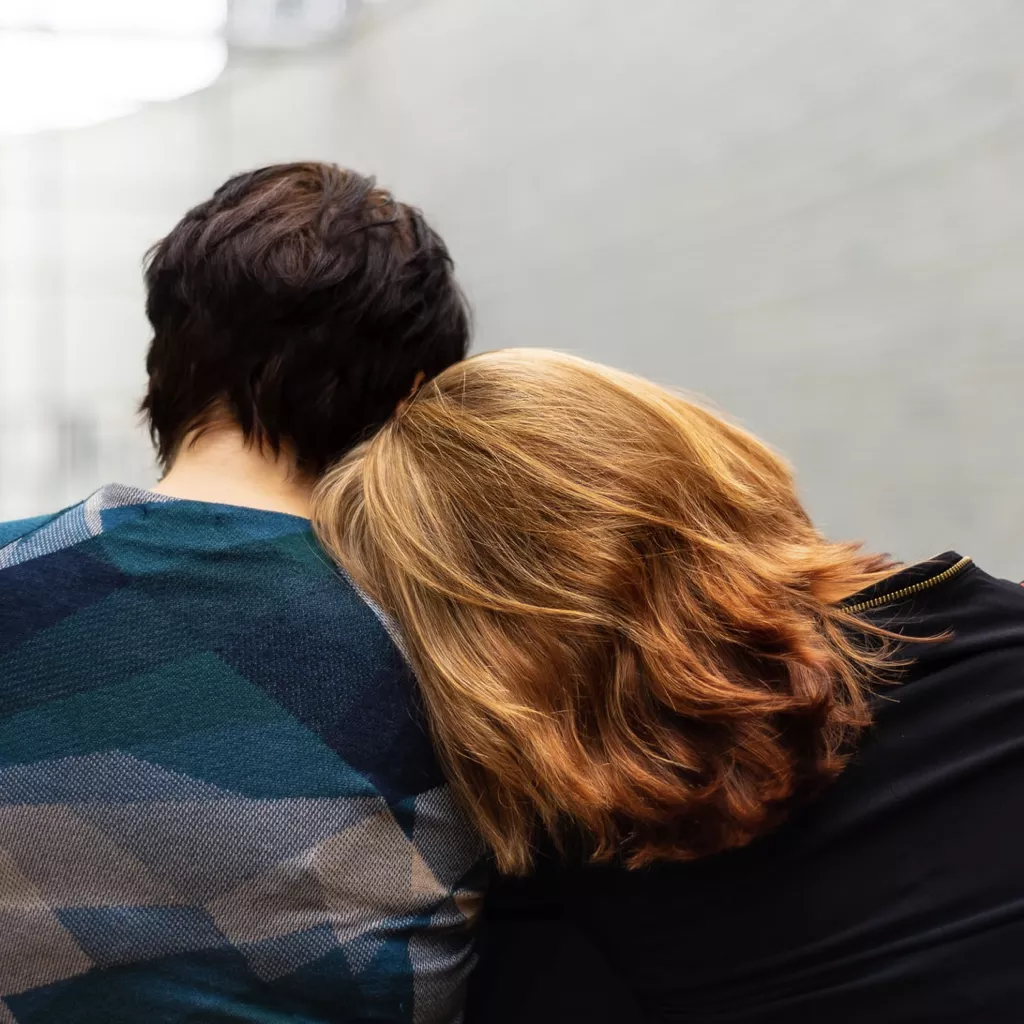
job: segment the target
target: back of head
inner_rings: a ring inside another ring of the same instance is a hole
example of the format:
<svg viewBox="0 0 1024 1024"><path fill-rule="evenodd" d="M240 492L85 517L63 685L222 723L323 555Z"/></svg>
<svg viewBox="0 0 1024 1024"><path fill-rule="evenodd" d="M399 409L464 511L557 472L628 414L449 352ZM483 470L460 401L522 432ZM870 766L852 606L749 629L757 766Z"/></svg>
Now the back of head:
<svg viewBox="0 0 1024 1024"><path fill-rule="evenodd" d="M449 774L505 870L525 870L540 828L563 844L580 839L595 858L623 855L630 864L699 856L743 844L781 820L793 804L836 776L858 731L869 721L866 679L884 659L878 644L859 642L837 600L888 573L889 562L823 539L800 506L787 465L756 438L704 409L638 378L553 352L526 350L484 354L450 369L424 388L379 435L352 453L320 486L313 516L322 538L352 575L400 624Z"/></svg>
<svg viewBox="0 0 1024 1024"><path fill-rule="evenodd" d="M224 415L238 423L247 439L275 451L288 445L303 470L317 474L387 418L420 373L429 378L465 355L469 338L469 315L445 245L417 210L402 204L368 178L328 163L296 163L267 167L234 177L188 213L149 254L146 267L147 312L154 334L147 361L149 384L142 406L165 467L189 433Z"/></svg>

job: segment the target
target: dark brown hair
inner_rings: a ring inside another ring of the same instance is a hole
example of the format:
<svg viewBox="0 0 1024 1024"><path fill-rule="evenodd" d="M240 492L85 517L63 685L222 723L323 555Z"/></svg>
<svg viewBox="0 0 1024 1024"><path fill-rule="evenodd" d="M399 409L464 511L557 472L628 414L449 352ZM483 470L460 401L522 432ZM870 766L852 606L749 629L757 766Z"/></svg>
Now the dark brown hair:
<svg viewBox="0 0 1024 1024"><path fill-rule="evenodd" d="M564 846L581 838L594 858L623 857L628 864L696 857L744 844L769 829L839 773L871 714L869 682L893 663L881 633L844 610L840 599L891 574L889 560L822 537L801 507L787 463L755 437L707 410L636 377L555 353L524 350L484 354L452 367L422 389L379 434L354 451L319 484L313 522L329 551L400 626L450 778L504 870L525 871L542 831Z"/></svg>
<svg viewBox="0 0 1024 1024"><path fill-rule="evenodd" d="M303 470L317 474L385 420L422 372L428 379L465 355L471 331L468 310L444 242L416 209L398 202L371 179L332 164L307 162L270 166L233 177L191 211L148 253L146 266L147 312L154 333L147 360L149 384L142 406L162 464L168 466L188 432L225 413L239 424L248 440L276 451L288 444Z"/></svg>

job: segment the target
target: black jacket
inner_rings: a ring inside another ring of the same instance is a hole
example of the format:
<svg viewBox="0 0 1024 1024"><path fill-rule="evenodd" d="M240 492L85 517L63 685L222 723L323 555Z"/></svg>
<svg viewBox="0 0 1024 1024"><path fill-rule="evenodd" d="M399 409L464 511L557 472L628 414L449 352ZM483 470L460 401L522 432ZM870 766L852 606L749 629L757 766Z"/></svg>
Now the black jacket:
<svg viewBox="0 0 1024 1024"><path fill-rule="evenodd" d="M744 849L699 861L630 872L614 868L564 868L547 861L531 880L501 883L490 897L481 963L473 981L466 1024L605 1022L671 1024L1016 1024L1024 1023L1024 588L993 578L953 552L904 571L851 601L872 603L874 620L913 637L952 632L947 642L909 647L915 660L898 685L880 695L876 718L849 767L831 788L777 831Z"/></svg>

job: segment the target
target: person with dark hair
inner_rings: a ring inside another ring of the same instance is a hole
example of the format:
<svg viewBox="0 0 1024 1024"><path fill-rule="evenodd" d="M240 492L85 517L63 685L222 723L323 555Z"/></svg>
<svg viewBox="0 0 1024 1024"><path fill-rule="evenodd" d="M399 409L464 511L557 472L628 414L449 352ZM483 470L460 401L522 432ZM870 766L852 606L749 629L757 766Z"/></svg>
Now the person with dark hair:
<svg viewBox="0 0 1024 1024"><path fill-rule="evenodd" d="M203 429L227 423L259 454L284 452L301 477L316 476L362 438L382 424L419 379L430 378L466 355L470 319L445 246L418 211L397 201L368 178L327 164L297 164L271 167L234 177L188 214L149 254L146 271L147 313L155 333L147 361L149 382L143 406L163 465L172 469L181 450L193 446Z"/></svg>
<svg viewBox="0 0 1024 1024"><path fill-rule="evenodd" d="M435 763L409 670L375 607L331 567L310 531L308 499L326 467L379 427L418 385L465 356L470 334L469 313L444 243L418 212L359 174L323 163L272 166L234 177L184 217L148 255L145 276L153 335L143 407L165 474L150 491L112 484L58 514L0 526L0 1018L21 1024L218 1021L378 1021L438 1024L459 1019L470 956L482 850Z"/></svg>

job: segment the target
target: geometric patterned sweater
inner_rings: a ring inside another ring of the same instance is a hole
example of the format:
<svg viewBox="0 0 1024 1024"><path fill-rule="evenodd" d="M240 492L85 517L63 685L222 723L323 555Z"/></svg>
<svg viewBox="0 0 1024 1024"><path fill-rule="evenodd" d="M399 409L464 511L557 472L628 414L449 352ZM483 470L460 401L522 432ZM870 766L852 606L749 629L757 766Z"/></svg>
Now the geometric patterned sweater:
<svg viewBox="0 0 1024 1024"><path fill-rule="evenodd" d="M172 1024L216 1022L388 1022L440 1024L459 1020L483 881L482 849L438 770L420 712L412 675L376 612L331 565L303 519L279 513L179 500L113 484L58 515L0 526L0 1024Z"/></svg>

